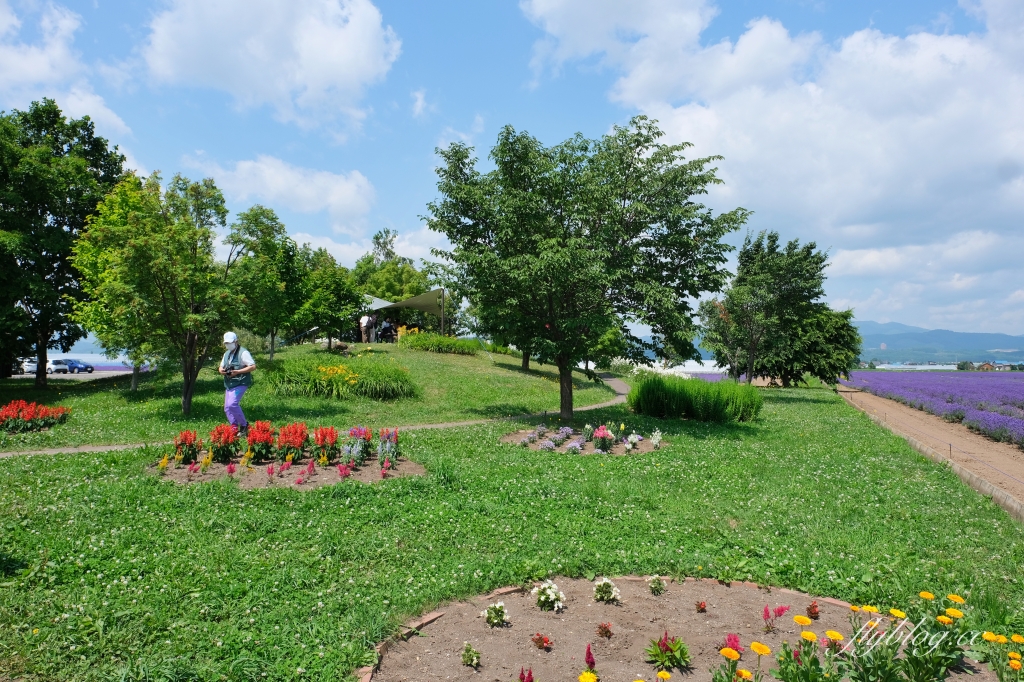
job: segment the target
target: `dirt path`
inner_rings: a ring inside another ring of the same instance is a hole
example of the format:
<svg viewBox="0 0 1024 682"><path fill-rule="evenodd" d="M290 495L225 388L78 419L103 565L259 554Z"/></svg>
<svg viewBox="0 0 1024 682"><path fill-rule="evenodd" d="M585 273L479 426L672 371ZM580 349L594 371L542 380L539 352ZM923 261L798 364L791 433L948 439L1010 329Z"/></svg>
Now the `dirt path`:
<svg viewBox="0 0 1024 682"><path fill-rule="evenodd" d="M1024 451L1012 444L997 442L975 433L961 424L947 422L941 418L888 399L844 387L839 392L846 401L866 413L875 417L896 433L915 440L934 451L944 459L986 482L1015 499L1020 507L1024 509ZM981 489L962 476L968 484L987 495L992 495L992 491Z"/></svg>
<svg viewBox="0 0 1024 682"><path fill-rule="evenodd" d="M146 444L117 444L115 445L92 445L24 451L0 452L0 459L18 456L86 453L105 452L143 448ZM525 418L551 415L557 417L557 412L546 412L529 415L522 415L515 417L492 419L481 419L447 423L411 425L397 427L401 431L447 428L452 428L477 425L500 421L508 421ZM612 400L597 404L573 408L575 413L604 408L624 403L630 388L624 381L607 374L599 375L617 395ZM170 442L148 444L151 445L166 445Z"/></svg>

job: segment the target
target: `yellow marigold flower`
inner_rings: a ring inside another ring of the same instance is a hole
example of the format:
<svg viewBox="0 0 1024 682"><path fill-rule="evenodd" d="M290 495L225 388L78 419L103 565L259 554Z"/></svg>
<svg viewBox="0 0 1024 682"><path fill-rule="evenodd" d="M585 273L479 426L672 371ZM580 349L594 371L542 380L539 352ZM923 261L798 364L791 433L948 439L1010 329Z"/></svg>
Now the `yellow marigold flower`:
<svg viewBox="0 0 1024 682"><path fill-rule="evenodd" d="M996 638L996 643L1003 645L1007 644L1009 641L1005 636L1001 635L997 635Z"/></svg>
<svg viewBox="0 0 1024 682"><path fill-rule="evenodd" d="M765 644L755 641L750 644L750 649L759 656L766 656L771 654L771 649Z"/></svg>
<svg viewBox="0 0 1024 682"><path fill-rule="evenodd" d="M919 593L919 597L926 600L934 600L936 596L932 593L927 591L923 591Z"/></svg>
<svg viewBox="0 0 1024 682"><path fill-rule="evenodd" d="M793 619L796 623L802 626L807 626L812 623L811 619L803 615L796 615Z"/></svg>
<svg viewBox="0 0 1024 682"><path fill-rule="evenodd" d="M953 620L945 615L937 615L937 621L944 625L948 625L952 624Z"/></svg>
<svg viewBox="0 0 1024 682"><path fill-rule="evenodd" d="M1022 636L1018 634L1012 634L1011 639L1014 643L1023 644L1024 644L1024 636Z"/></svg>
<svg viewBox="0 0 1024 682"><path fill-rule="evenodd" d="M893 608L888 612L894 617L900 619L906 619L906 613L898 609Z"/></svg>
<svg viewBox="0 0 1024 682"><path fill-rule="evenodd" d="M843 641L844 637L840 632L832 630L827 630L825 634L827 638L831 640L836 642Z"/></svg>
<svg viewBox="0 0 1024 682"><path fill-rule="evenodd" d="M866 625L866 627L870 628L874 628L877 624L875 620L869 620Z"/></svg>
<svg viewBox="0 0 1024 682"><path fill-rule="evenodd" d="M946 598L953 602L961 605L965 603L965 600L960 596L956 594L948 594Z"/></svg>
<svg viewBox="0 0 1024 682"><path fill-rule="evenodd" d="M664 670L658 672L657 677L662 680L667 680L671 678L671 674Z"/></svg>
<svg viewBox="0 0 1024 682"><path fill-rule="evenodd" d="M801 637L805 640L811 642L816 642L818 639L817 635L813 632L809 631L801 631Z"/></svg>
<svg viewBox="0 0 1024 682"><path fill-rule="evenodd" d="M753 674L749 671L744 669L738 669L736 672L737 676L744 680L750 680L753 678Z"/></svg>
<svg viewBox="0 0 1024 682"><path fill-rule="evenodd" d="M992 642L996 642L997 636L993 632L989 631L985 631L982 636L985 641Z"/></svg>
<svg viewBox="0 0 1024 682"><path fill-rule="evenodd" d="M864 605L860 608L865 612L878 614L879 612L877 608L873 606L869 605Z"/></svg>
<svg viewBox="0 0 1024 682"><path fill-rule="evenodd" d="M740 654L736 650L729 647L726 647L721 649L719 653L724 657L730 660L735 661L740 658Z"/></svg>
<svg viewBox="0 0 1024 682"><path fill-rule="evenodd" d="M859 612L861 611L860 607L859 607L855 605L850 605L850 610L853 612Z"/></svg>
<svg viewBox="0 0 1024 682"><path fill-rule="evenodd" d="M596 675L588 671L584 671L584 672L580 674L578 678L579 682L597 682L598 679Z"/></svg>
<svg viewBox="0 0 1024 682"><path fill-rule="evenodd" d="M1008 654L1009 658L1017 660L1021 660L1021 654L1018 652L1009 652ZM33 632L37 632L37 629L36 631Z"/></svg>
<svg viewBox="0 0 1024 682"><path fill-rule="evenodd" d="M1017 660L1009 660L1009 666L1012 670L1016 671L1020 671L1022 667L1021 661Z"/></svg>
<svg viewBox="0 0 1024 682"><path fill-rule="evenodd" d="M946 615L956 619L963 618L964 615L962 611L952 607L946 609Z"/></svg>

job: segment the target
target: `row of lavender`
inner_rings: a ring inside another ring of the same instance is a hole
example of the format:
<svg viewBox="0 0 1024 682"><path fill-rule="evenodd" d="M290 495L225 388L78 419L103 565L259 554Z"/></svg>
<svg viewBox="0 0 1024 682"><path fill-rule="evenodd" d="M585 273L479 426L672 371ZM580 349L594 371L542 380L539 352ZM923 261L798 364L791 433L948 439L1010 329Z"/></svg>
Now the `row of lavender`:
<svg viewBox="0 0 1024 682"><path fill-rule="evenodd" d="M1024 447L1024 374L948 372L851 372L851 380L841 383L934 414L952 422L961 422L973 430L999 441L1012 442Z"/></svg>

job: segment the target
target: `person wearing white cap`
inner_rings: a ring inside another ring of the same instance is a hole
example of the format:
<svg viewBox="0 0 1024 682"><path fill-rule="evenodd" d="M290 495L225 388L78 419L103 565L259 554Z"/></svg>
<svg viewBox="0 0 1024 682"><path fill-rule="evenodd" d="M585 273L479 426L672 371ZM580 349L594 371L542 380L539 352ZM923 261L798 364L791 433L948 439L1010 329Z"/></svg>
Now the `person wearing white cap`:
<svg viewBox="0 0 1024 682"><path fill-rule="evenodd" d="M239 433L243 435L248 431L248 423L240 406L240 401L244 393L252 384L252 373L256 367L253 357L248 350L239 345L237 335L230 331L224 334L223 340L226 350L219 367L219 372L224 376L225 394L224 410L229 423L236 427Z"/></svg>

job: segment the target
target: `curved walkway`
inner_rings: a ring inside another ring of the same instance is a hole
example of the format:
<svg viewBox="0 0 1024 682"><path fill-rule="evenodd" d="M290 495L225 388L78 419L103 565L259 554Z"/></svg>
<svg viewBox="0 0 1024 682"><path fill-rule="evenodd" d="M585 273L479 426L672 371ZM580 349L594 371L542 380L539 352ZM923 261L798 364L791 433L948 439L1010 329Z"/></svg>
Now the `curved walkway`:
<svg viewBox="0 0 1024 682"><path fill-rule="evenodd" d="M25 451L0 452L0 459L19 456L88 453L118 451L136 449L152 445L167 445L171 442L103 445L90 445L62 448L55 448ZM547 417L551 412L545 411L542 413L526 414L518 416L444 423L411 425L396 427L401 431L463 427L495 422L537 417ZM612 400L597 404L575 408L573 413L605 408L624 403L630 387L620 379L607 374L598 375L612 388L616 395Z"/></svg>

